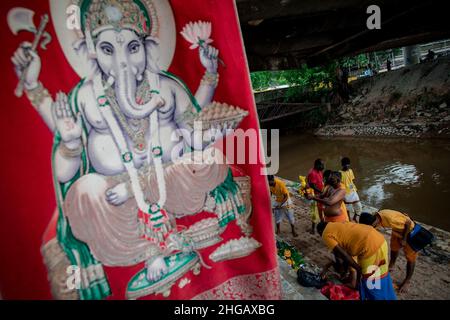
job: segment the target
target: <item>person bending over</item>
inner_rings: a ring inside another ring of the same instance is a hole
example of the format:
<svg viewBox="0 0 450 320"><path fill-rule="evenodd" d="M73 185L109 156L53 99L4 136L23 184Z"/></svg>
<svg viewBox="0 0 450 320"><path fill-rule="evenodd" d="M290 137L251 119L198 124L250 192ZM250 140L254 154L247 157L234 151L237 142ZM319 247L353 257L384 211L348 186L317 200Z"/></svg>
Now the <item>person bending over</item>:
<svg viewBox="0 0 450 320"><path fill-rule="evenodd" d="M391 228L392 232L390 241L391 259L389 269L392 272L400 250L403 248L407 262L406 269L406 276L403 282L399 286L399 293L405 293L408 288L415 269L415 264L418 256L418 252L414 251L406 241L410 233L414 228L415 225L408 215L394 210L385 209L380 211L373 215L366 212L362 212L359 223L369 225L375 228Z"/></svg>
<svg viewBox="0 0 450 320"><path fill-rule="evenodd" d="M317 231L322 237L325 244L335 255L343 260L356 271L356 275L352 279L350 283L345 284L351 288L360 290L360 300L396 300L396 297L388 267L389 260L388 255L388 247L383 235L373 228L368 226L351 222L320 222L317 227ZM323 276L330 264L327 264L322 273Z"/></svg>

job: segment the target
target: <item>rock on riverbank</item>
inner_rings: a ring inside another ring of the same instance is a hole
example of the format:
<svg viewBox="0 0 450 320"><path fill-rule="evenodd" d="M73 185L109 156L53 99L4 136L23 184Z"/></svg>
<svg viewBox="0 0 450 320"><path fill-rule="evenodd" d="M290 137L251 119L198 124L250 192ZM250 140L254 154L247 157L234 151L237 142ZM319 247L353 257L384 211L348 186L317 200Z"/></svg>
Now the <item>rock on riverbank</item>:
<svg viewBox="0 0 450 320"><path fill-rule="evenodd" d="M315 131L316 135L325 137L338 136L344 137L347 136L353 136L368 137L372 136L383 137L411 137L415 138L436 137L450 137L450 123L447 122L443 123L436 122L430 123L387 123L383 124L373 123L364 124L335 125L327 125L320 128Z"/></svg>

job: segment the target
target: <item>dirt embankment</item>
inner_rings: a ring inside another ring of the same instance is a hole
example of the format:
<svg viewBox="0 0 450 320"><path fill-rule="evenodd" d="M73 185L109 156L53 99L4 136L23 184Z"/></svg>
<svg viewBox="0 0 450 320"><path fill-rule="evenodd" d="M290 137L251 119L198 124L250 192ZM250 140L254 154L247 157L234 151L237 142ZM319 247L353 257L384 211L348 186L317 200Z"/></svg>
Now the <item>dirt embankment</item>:
<svg viewBox="0 0 450 320"><path fill-rule="evenodd" d="M316 134L324 136L402 136L421 137L450 137L450 57L444 57L434 61L403 68L394 71L382 73L370 78L361 79L351 83L351 96L350 101L332 110L326 125L316 130Z"/></svg>

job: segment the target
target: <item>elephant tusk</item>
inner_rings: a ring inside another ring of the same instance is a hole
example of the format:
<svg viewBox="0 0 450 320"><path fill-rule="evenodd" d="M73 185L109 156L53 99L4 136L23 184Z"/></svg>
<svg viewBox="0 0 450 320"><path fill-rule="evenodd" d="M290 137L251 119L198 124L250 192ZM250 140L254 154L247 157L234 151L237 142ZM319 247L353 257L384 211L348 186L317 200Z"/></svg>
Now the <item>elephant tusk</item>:
<svg viewBox="0 0 450 320"><path fill-rule="evenodd" d="M114 82L115 82L115 78L111 75L110 75L107 80L107 82L109 86L113 86Z"/></svg>

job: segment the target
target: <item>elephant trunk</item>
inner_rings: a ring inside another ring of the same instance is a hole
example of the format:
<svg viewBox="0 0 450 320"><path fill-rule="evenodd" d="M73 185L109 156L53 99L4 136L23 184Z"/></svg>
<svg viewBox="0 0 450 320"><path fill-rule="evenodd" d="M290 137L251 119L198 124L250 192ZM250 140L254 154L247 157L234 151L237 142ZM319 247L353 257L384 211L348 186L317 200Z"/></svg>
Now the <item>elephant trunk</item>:
<svg viewBox="0 0 450 320"><path fill-rule="evenodd" d="M141 119L149 116L151 112L155 110L155 103L152 99L144 104L140 104L136 102L137 80L137 76L135 71L123 66L114 82L117 101L122 111L126 117L134 119Z"/></svg>

